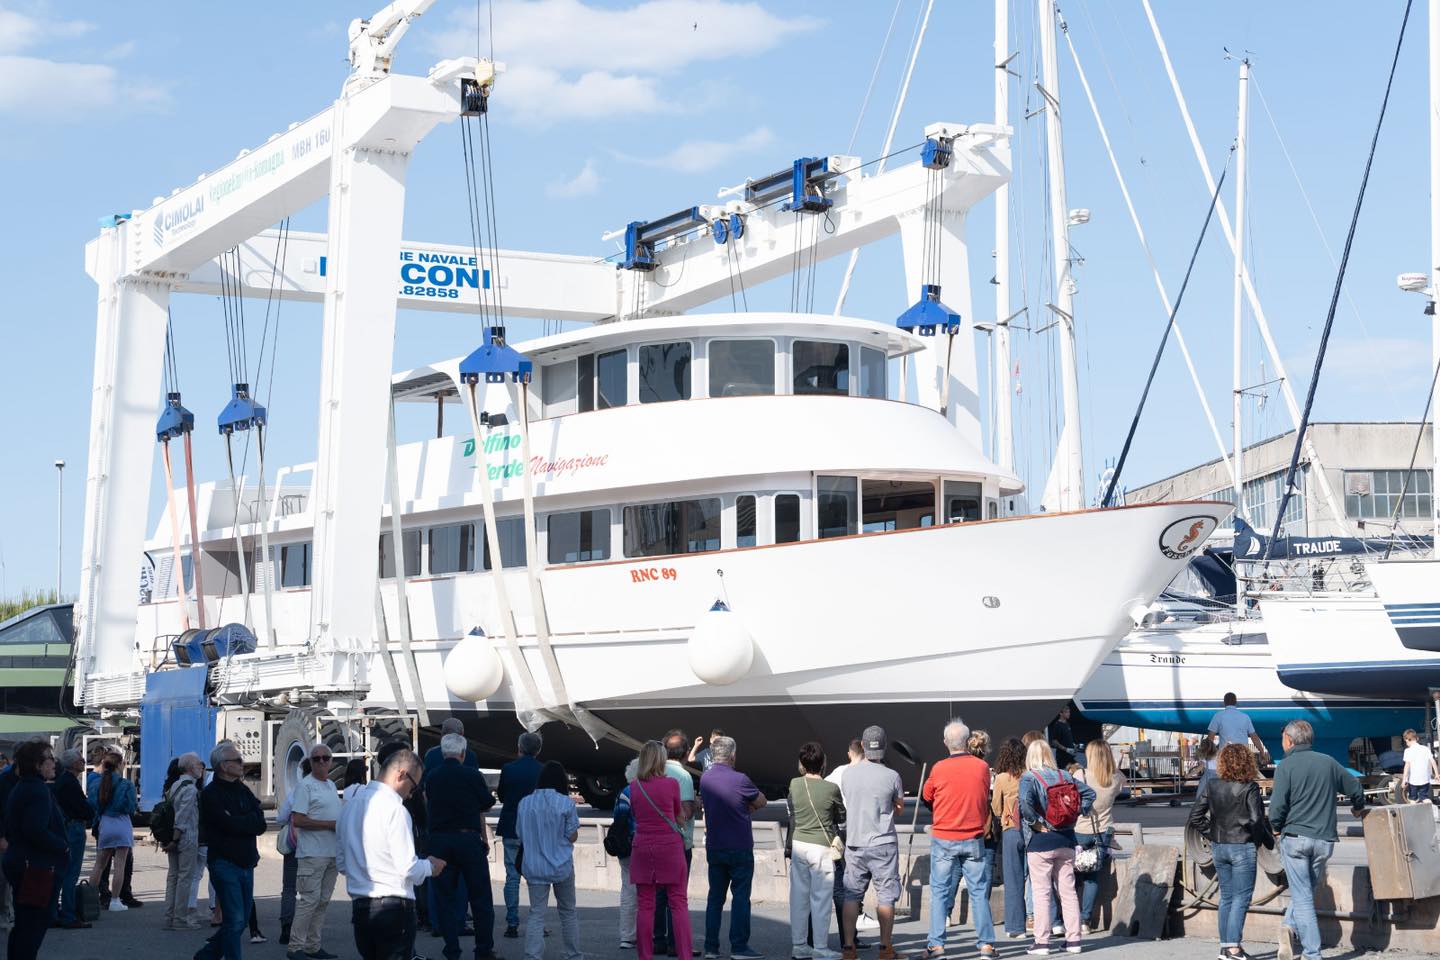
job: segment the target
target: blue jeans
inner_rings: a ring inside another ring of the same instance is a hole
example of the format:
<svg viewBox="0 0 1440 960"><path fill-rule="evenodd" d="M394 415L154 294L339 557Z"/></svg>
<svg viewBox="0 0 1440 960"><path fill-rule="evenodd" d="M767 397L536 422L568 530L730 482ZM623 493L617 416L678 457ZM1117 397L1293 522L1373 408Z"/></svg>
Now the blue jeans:
<svg viewBox="0 0 1440 960"><path fill-rule="evenodd" d="M731 901L731 913L729 938L732 954L748 950L751 924L751 907L750 898L754 867L753 849L720 850L711 848L707 852L709 890L706 909L704 951L718 954L721 919L728 891Z"/></svg>
<svg viewBox="0 0 1440 960"><path fill-rule="evenodd" d="M953 908L962 873L970 896L977 947L994 943L994 929L990 906L991 868L989 853L982 839L948 840L931 837L930 877L931 899L928 947L945 947L947 919Z"/></svg>
<svg viewBox="0 0 1440 960"><path fill-rule="evenodd" d="M519 906L519 899L521 880L520 872L516 868L516 859L521 847L519 838L503 838L503 847L505 874L503 894L505 904L507 928L518 928L520 923Z"/></svg>
<svg viewBox="0 0 1440 960"><path fill-rule="evenodd" d="M1007 934L1023 934L1025 929L1026 905L1026 860L1022 832L1018 827L1002 831L1002 856L1004 884L1004 926Z"/></svg>
<svg viewBox="0 0 1440 960"><path fill-rule="evenodd" d="M59 920L64 923L74 922L77 918L75 911L75 889L79 879L87 841L86 825L81 821L76 820L66 823L66 833L69 850L69 862L61 880L58 916Z"/></svg>
<svg viewBox="0 0 1440 960"><path fill-rule="evenodd" d="M1333 852L1334 842L1305 837L1281 836L1280 842L1283 864L1290 891L1290 904L1285 913L1283 923L1293 929L1300 939L1305 960L1317 960L1321 955L1321 939L1314 903L1314 890L1322 880L1325 867Z"/></svg>
<svg viewBox="0 0 1440 960"><path fill-rule="evenodd" d="M1257 850L1253 843L1216 843L1211 846L1220 889L1218 920L1221 949L1241 946L1245 919L1251 902L1256 879Z"/></svg>
<svg viewBox="0 0 1440 960"><path fill-rule="evenodd" d="M222 924L195 954L196 960L238 960L242 956L241 945L250 916L253 893L253 868L244 868L228 860L212 859L209 864L212 882L222 914Z"/></svg>
<svg viewBox="0 0 1440 960"><path fill-rule="evenodd" d="M1113 836L1113 829L1108 829L1097 835L1076 831L1077 845L1082 846L1098 845L1099 858L1096 870L1088 873L1075 872L1081 900L1081 915L1082 923L1089 924L1094 916L1095 906L1101 885L1109 868L1110 858L1110 843Z"/></svg>

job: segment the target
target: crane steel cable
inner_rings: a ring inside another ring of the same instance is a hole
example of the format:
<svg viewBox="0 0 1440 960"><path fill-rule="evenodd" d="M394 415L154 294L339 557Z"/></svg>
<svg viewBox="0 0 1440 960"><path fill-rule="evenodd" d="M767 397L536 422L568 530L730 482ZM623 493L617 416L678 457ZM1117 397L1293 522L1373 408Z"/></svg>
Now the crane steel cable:
<svg viewBox="0 0 1440 960"><path fill-rule="evenodd" d="M1268 564L1272 557L1275 543L1284 522L1285 513L1293 493L1295 476L1330 338L1373 163L1386 114L1405 34L1414 0L1407 0L1377 121L1372 136L1361 182L1350 221L1304 405L1296 431L1296 438L1264 560Z"/></svg>

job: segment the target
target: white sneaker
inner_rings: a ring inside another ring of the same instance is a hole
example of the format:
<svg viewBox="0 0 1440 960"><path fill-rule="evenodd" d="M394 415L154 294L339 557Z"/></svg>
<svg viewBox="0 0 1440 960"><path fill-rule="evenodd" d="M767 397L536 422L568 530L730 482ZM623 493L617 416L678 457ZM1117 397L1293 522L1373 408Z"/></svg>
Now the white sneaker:
<svg viewBox="0 0 1440 960"><path fill-rule="evenodd" d="M123 912L128 911L129 908L117 898L113 898L107 909L110 912Z"/></svg>
<svg viewBox="0 0 1440 960"><path fill-rule="evenodd" d="M792 960L814 960L816 953L812 948L803 944L798 945L792 945L790 953Z"/></svg>
<svg viewBox="0 0 1440 960"><path fill-rule="evenodd" d="M842 954L828 949L814 948L811 951L811 957L815 960L841 960Z"/></svg>
<svg viewBox="0 0 1440 960"><path fill-rule="evenodd" d="M862 913L857 919L856 930L871 930L879 928L879 921L867 914Z"/></svg>
<svg viewBox="0 0 1440 960"><path fill-rule="evenodd" d="M1086 923L1081 925L1081 929L1082 935L1091 935L1094 931L1090 924Z"/></svg>
<svg viewBox="0 0 1440 960"><path fill-rule="evenodd" d="M1053 925L1051 930L1052 936L1064 936L1066 932L1064 926L1060 924Z"/></svg>
<svg viewBox="0 0 1440 960"><path fill-rule="evenodd" d="M1078 954L1082 952L1082 946L1078 945L1068 945L1064 948L1066 953L1074 954Z"/></svg>

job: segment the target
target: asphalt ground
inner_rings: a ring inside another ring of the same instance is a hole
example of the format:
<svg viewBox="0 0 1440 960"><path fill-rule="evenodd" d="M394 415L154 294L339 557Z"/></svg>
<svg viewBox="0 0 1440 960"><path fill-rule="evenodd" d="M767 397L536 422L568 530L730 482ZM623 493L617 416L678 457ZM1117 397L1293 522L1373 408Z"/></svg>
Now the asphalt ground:
<svg viewBox="0 0 1440 960"><path fill-rule="evenodd" d="M209 930L171 932L162 930L166 858L147 843L137 847L133 887L146 907L121 913L103 913L91 930L50 930L40 957L72 960L188 960L209 934ZM1097 936L1085 941L1085 951L1116 960L1210 960L1218 954L1218 942L1194 938L1156 942ZM616 895L604 892L580 891L578 897L582 950L588 958L634 959L634 951L618 949ZM269 850L257 870L255 888L261 929L270 942L259 945L244 944L244 957L283 960L286 948L278 944L281 874L281 865L268 836L261 841ZM774 903L754 906L751 945L773 960L785 960L790 956L788 906ZM322 947L346 959L358 956L349 923L349 903L342 877L326 917ZM925 946L926 931L918 921L896 924L895 944L903 957L916 958ZM977 957L974 936L968 926L949 928L948 958ZM554 933L547 941L547 957L556 960L562 957L558 920L552 905L547 925ZM433 960L441 958L442 940L422 933L417 943L417 953ZM522 960L522 941L497 938L497 955L504 960ZM1003 940L997 945L1000 957L1023 957L1028 940ZM1257 960L1276 957L1274 944L1246 944ZM691 924L698 937L703 930L703 904L691 903ZM861 960L875 960L874 933L861 935L872 947L861 952ZM1386 960L1418 960L1423 954L1386 952ZM1331 950L1326 957L1353 959L1364 952ZM496 904L502 903L500 884L494 883ZM466 958L470 957L471 942L461 941ZM208 915L205 892L202 886L201 909ZM838 947L838 936L831 934L831 948ZM522 890L522 919L526 908L525 894ZM497 933L503 926L503 907Z"/></svg>

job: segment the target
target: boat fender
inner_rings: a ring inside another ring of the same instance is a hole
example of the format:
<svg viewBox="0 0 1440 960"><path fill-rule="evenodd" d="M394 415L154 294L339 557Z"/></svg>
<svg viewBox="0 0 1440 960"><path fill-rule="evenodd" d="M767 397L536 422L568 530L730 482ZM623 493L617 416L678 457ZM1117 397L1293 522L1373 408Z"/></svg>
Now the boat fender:
<svg viewBox="0 0 1440 960"><path fill-rule="evenodd" d="M690 666L696 677L706 684L725 685L734 683L748 673L754 660L754 645L751 636L741 620L722 600L716 600L713 606L699 619L687 643Z"/></svg>
<svg viewBox="0 0 1440 960"><path fill-rule="evenodd" d="M461 639L450 651L444 660L443 671L446 686L450 693L464 701L477 702L488 699L498 690L504 679L504 668L501 659L483 632L476 630Z"/></svg>

